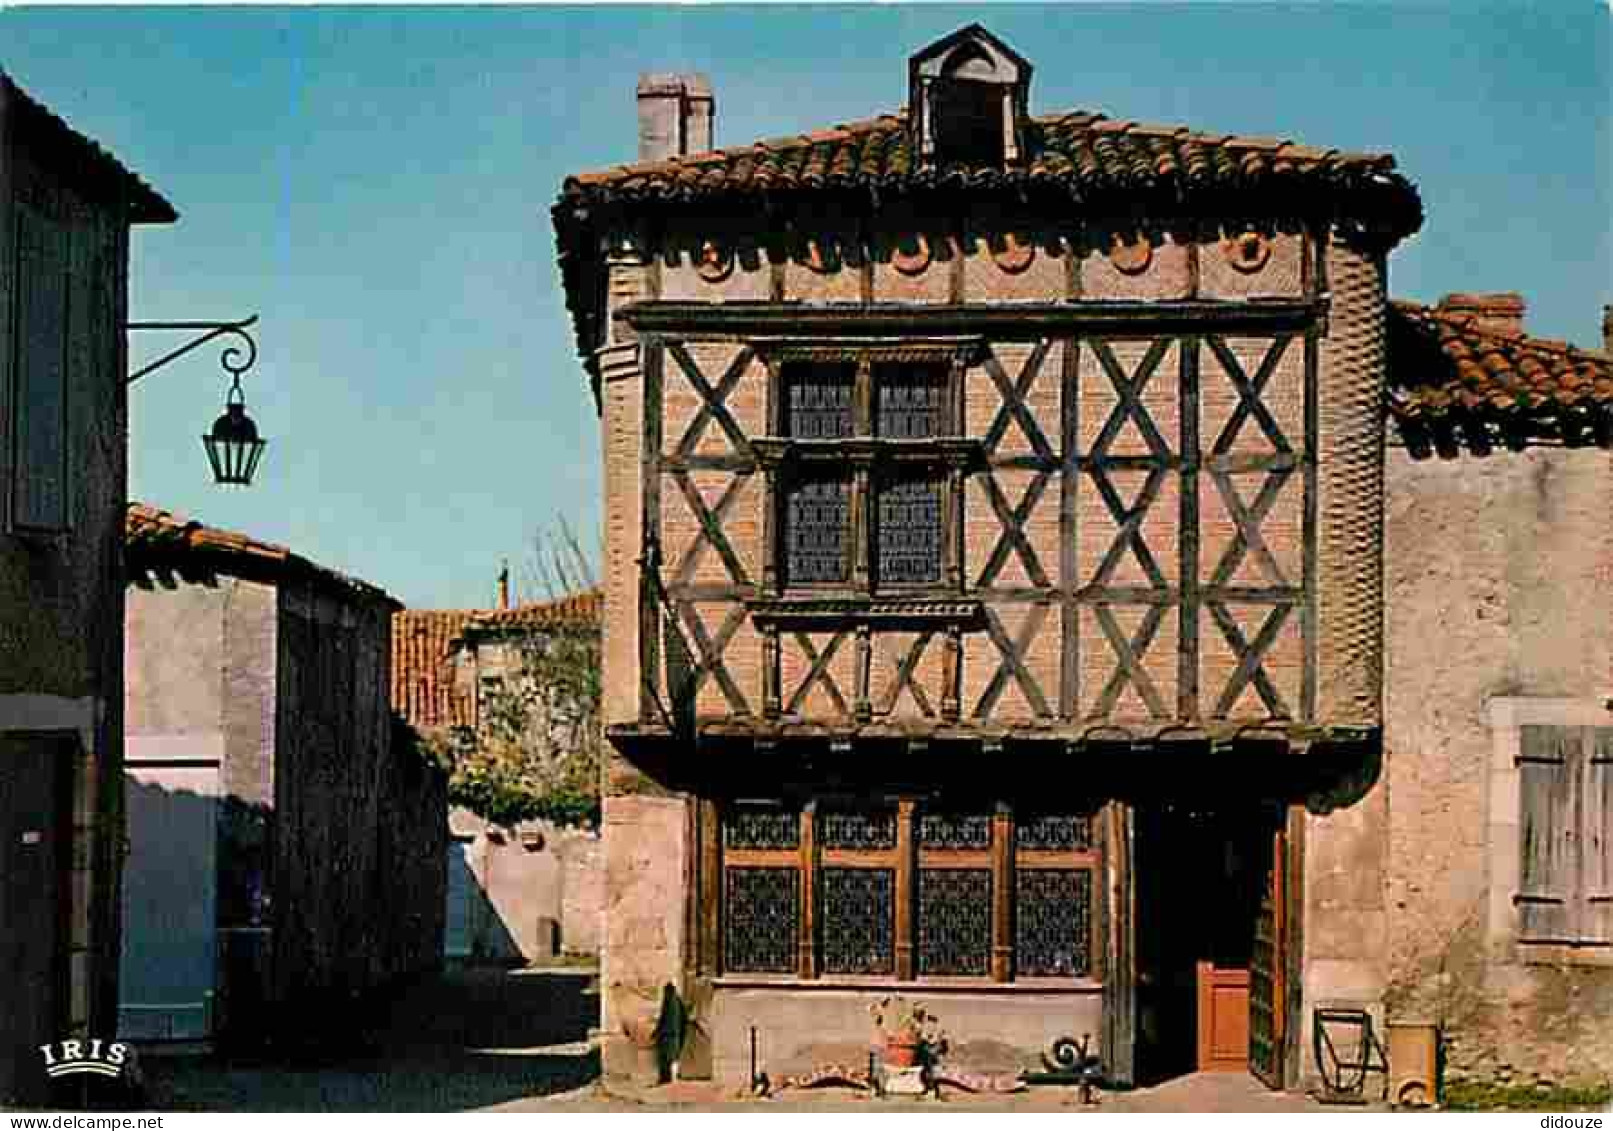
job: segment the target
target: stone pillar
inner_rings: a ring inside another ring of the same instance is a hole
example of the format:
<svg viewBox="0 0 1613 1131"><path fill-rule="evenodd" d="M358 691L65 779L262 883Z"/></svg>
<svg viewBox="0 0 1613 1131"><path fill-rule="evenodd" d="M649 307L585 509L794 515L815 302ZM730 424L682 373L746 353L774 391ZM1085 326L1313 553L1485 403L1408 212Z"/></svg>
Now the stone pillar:
<svg viewBox="0 0 1613 1131"><path fill-rule="evenodd" d="M601 958L602 1070L606 1077L625 1077L633 1072L635 1048L626 1031L635 1023L652 1025L658 1014L663 986L670 984L682 992L688 864L688 801L679 797L622 795L603 798L603 844L605 863L605 935Z"/></svg>

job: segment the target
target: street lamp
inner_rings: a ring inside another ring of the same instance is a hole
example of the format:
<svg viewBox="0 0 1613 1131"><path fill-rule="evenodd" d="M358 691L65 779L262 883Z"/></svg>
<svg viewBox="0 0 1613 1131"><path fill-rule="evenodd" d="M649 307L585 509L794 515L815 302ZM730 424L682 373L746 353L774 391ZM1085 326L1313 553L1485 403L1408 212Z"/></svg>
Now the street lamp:
<svg viewBox="0 0 1613 1131"><path fill-rule="evenodd" d="M240 339L246 350L235 344L226 345L220 356L220 366L233 378L225 398L224 412L216 419L208 433L201 437L216 484L249 486L267 445L247 412L240 377L256 363L257 345L247 330L257 322L257 315L246 319L230 322L129 322L126 328L131 331L189 332L202 331L199 336L130 374L129 384L219 337L229 335Z"/></svg>

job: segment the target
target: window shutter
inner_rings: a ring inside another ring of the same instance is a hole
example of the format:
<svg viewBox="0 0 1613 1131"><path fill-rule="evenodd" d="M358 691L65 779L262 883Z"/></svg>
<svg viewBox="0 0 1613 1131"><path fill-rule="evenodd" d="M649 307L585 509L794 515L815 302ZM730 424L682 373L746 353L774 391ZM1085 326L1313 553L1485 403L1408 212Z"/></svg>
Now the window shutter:
<svg viewBox="0 0 1613 1131"><path fill-rule="evenodd" d="M1580 936L1582 942L1613 946L1613 728L1596 728L1589 732L1586 746L1588 754L1581 810L1580 842L1582 858L1582 883L1583 907Z"/></svg>
<svg viewBox="0 0 1613 1131"><path fill-rule="evenodd" d="M1520 840L1521 850L1520 889L1513 898L1519 910L1521 940L1528 942L1569 942L1574 940L1575 850L1574 774L1582 730L1557 726L1523 726L1521 730L1520 771Z"/></svg>
<svg viewBox="0 0 1613 1131"><path fill-rule="evenodd" d="M68 234L63 226L27 208L18 207L16 233L17 332L16 336L14 521L18 527L40 530L58 530L66 527L66 381Z"/></svg>

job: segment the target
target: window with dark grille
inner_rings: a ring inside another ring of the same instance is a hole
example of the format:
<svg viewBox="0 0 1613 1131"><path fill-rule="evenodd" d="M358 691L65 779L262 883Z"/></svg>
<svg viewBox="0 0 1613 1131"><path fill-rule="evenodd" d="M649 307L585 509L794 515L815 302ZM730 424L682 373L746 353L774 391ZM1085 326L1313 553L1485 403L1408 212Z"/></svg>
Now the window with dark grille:
<svg viewBox="0 0 1613 1131"><path fill-rule="evenodd" d="M873 382L877 406L875 426L877 435L890 439L926 439L944 434L949 378L947 366L934 363L884 363L873 366Z"/></svg>
<svg viewBox="0 0 1613 1131"><path fill-rule="evenodd" d="M936 478L910 473L884 475L879 483L875 529L877 581L894 585L933 584L941 580L943 552L942 531L942 483Z"/></svg>
<svg viewBox="0 0 1613 1131"><path fill-rule="evenodd" d="M806 814L794 807L727 806L722 819L723 969L733 973L798 972L803 976L1072 978L1092 975L1095 928L1093 872L1097 865L1088 816L1026 812L1019 820L1009 813L906 802L871 808L821 804ZM809 954L800 917L803 898L810 898L814 918ZM995 898L1000 877L1006 877L1005 900Z"/></svg>
<svg viewBox="0 0 1613 1131"><path fill-rule="evenodd" d="M787 487L783 519L786 580L791 584L845 582L849 577L851 478L841 471L802 471L792 477Z"/></svg>
<svg viewBox="0 0 1613 1131"><path fill-rule="evenodd" d="M723 968L732 972L797 974L801 925L800 814L794 807L738 804L724 808L721 825L722 845L728 863L722 885L723 927Z"/></svg>
<svg viewBox="0 0 1613 1131"><path fill-rule="evenodd" d="M850 362L793 362L785 365L783 373L785 432L791 437L810 440L843 438L853 435L855 430L853 403L857 365Z"/></svg>
<svg viewBox="0 0 1613 1131"><path fill-rule="evenodd" d="M999 164L1005 156L1004 133L1003 86L967 79L935 79L930 87L930 105L937 158L942 160L979 164Z"/></svg>
<svg viewBox="0 0 1613 1131"><path fill-rule="evenodd" d="M908 587L939 585L947 575L946 514L961 507L961 492L950 489L940 440L959 436L953 356L914 351L869 351L851 351L851 360L786 360L780 365L778 425L784 436L801 443L785 448L776 478L774 565L783 586L838 584Z"/></svg>

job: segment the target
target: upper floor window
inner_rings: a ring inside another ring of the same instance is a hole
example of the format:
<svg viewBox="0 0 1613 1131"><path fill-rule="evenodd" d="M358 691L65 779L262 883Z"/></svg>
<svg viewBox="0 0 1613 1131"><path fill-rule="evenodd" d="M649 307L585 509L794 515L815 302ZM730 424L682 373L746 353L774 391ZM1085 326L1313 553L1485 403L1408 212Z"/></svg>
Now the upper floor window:
<svg viewBox="0 0 1613 1131"><path fill-rule="evenodd" d="M847 586L859 589L938 585L944 580L947 563L944 535L949 526L948 468L943 452L932 443L957 434L952 364L949 358L887 360L866 356L843 361L791 360L781 364L782 437L794 442L778 476L778 571L785 586Z"/></svg>
<svg viewBox="0 0 1613 1131"><path fill-rule="evenodd" d="M68 526L68 402L67 391L68 273L68 231L63 225L27 207L17 209L14 278L16 284L14 350L11 358L13 421L12 525L19 530L54 532Z"/></svg>

